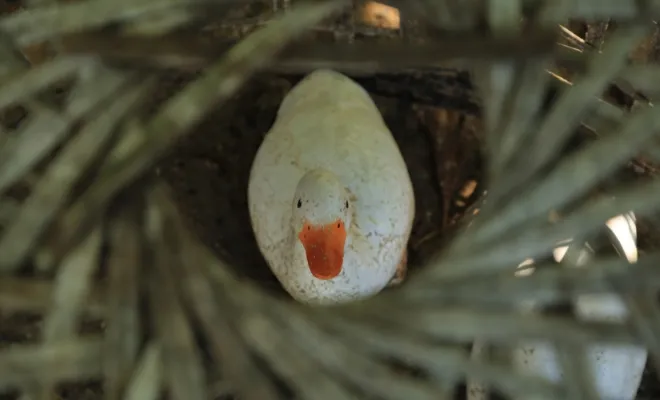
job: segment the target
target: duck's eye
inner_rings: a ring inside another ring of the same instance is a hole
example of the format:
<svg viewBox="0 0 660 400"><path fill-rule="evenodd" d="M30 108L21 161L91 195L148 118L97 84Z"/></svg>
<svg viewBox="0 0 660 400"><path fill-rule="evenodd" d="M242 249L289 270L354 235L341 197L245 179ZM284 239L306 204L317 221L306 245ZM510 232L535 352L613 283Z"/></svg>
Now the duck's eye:
<svg viewBox="0 0 660 400"><path fill-rule="evenodd" d="M298 199L297 204L297 208L301 208L302 204L302 203L301 199Z"/></svg>
<svg viewBox="0 0 660 400"><path fill-rule="evenodd" d="M349 205L348 201L345 201L345 207L346 209L350 206Z"/></svg>

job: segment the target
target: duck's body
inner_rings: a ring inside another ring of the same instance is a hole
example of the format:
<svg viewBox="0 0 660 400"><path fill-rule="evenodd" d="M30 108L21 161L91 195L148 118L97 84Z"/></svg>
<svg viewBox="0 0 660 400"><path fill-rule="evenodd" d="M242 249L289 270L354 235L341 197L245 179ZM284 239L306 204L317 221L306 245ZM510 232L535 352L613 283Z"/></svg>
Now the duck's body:
<svg viewBox="0 0 660 400"><path fill-rule="evenodd" d="M647 359L647 351L644 347L632 345L599 344L590 346L586 354L586 359L599 398L605 400L631 400L635 399L644 371ZM524 342L514 346L511 359L514 367L519 373L542 378L558 383L562 381L564 376L555 347L547 342ZM583 321L598 322L625 322L630 316L625 302L616 293L592 293L577 295L572 304L577 318ZM637 233L634 214L630 213L609 219L606 225L616 251L631 264L637 262ZM555 261L564 263L567 268L595 268L599 266L590 264L595 255L590 246L586 246L571 256L569 261L563 260L567 255L571 239L553 251ZM467 400L484 400L489 398L484 387L477 381L468 382ZM535 313L539 311L537 304L528 302L521 306L522 311ZM473 347L473 356L479 357L483 343L476 342ZM521 279L525 279L521 273Z"/></svg>
<svg viewBox="0 0 660 400"><path fill-rule="evenodd" d="M586 354L596 389L601 399L608 400L633 400L636 396L646 364L647 350L643 347L632 345L599 344L590 346ZM514 365L522 372L535 374L557 383L563 375L555 348L545 343L525 343L514 349L513 354ZM625 322L630 316L625 302L619 295L612 293L597 294L582 294L576 297L573 304L576 315L580 320L594 322ZM636 263L638 258L636 221L633 212L607 220L606 226L615 249L631 264ZM595 255L588 245L572 261L565 263L568 268L598 268L590 262ZM553 254L556 262L562 262L568 251L568 245L554 249Z"/></svg>
<svg viewBox="0 0 660 400"><path fill-rule="evenodd" d="M339 303L373 295L385 287L402 264L414 217L414 199L412 185L404 161L392 136L371 98L362 88L345 76L332 71L320 70L306 76L284 99L273 126L266 136L257 154L252 167L248 192L249 210L258 245L271 269L286 290L298 301L317 304Z"/></svg>

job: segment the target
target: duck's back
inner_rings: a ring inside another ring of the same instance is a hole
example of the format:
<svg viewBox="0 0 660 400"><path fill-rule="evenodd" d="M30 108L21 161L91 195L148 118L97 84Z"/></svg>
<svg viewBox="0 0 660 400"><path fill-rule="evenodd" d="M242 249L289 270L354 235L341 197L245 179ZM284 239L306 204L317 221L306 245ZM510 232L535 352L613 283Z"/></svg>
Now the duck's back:
<svg viewBox="0 0 660 400"><path fill-rule="evenodd" d="M408 235L414 212L412 188L404 161L394 140L375 105L366 91L344 75L331 71L321 70L310 74L287 95L280 108L275 124L266 136L256 156L251 172L249 192L250 211L258 242L263 249L276 247L288 237L293 196L298 182L305 172L317 168L324 168L336 174L349 190L356 211L355 222L361 231L375 233L374 240L379 236Z"/></svg>

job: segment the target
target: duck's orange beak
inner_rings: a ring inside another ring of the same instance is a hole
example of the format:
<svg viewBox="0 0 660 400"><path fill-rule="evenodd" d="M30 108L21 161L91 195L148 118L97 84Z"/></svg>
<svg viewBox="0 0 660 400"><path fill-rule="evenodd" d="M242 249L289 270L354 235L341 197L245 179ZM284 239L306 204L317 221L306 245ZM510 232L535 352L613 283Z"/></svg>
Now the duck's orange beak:
<svg viewBox="0 0 660 400"><path fill-rule="evenodd" d="M311 272L314 277L325 280L331 279L339 275L342 269L344 254L344 247L347 236L343 220L339 219L334 222L323 225L317 225L311 224L305 221L301 230L298 235L299 240L305 248L307 261Z"/></svg>

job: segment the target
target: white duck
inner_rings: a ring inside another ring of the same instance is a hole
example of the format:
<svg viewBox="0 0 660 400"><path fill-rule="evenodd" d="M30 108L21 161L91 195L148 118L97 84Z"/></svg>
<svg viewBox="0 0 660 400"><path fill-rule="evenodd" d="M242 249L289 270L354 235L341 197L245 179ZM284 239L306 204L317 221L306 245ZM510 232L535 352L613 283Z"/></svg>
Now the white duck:
<svg viewBox="0 0 660 400"><path fill-rule="evenodd" d="M587 356L598 394L603 400L634 400L645 368L648 351L642 347L626 345L595 345L590 348ZM555 382L561 379L562 373L554 348L545 343L534 342L521 344L513 349L512 360L515 368L520 372L545 378ZM577 315L580 319L590 321L620 321L626 319L628 312L625 304L620 297L614 294L582 294L575 299L574 304ZM630 263L635 263L638 257L636 241L637 233L633 212L608 219L606 226L616 251ZM489 400L488 389L479 382L472 381L468 383L467 400ZM566 264L570 268L590 268L589 262L593 257L593 252L587 245L577 255L573 261ZM564 244L553 251L553 256L557 262L563 262L568 250L568 245ZM483 343L475 342L472 354L473 358L480 359ZM520 307L529 312L536 312L535 304L525 304ZM528 268L515 275L523 277L533 272L533 268ZM533 264L533 260L526 260L518 268L527 267Z"/></svg>
<svg viewBox="0 0 660 400"><path fill-rule="evenodd" d="M647 351L644 347L629 345L613 345L595 345L590 348L587 355L597 392L603 400L634 400L646 365ZM624 322L628 317L628 310L623 300L617 294L607 294L584 294L577 297L574 302L576 314L581 320L590 321ZM554 348L542 343L528 343L516 348L513 353L514 364L521 371L529 372L557 382L562 374ZM606 228L618 253L630 263L636 263L638 258L637 245L637 234L635 216L631 213L617 216L607 221ZM572 262L567 263L568 268L588 268L594 252L586 245ZM563 261L569 246L555 248L553 255L557 262Z"/></svg>
<svg viewBox="0 0 660 400"><path fill-rule="evenodd" d="M253 229L260 250L273 272L288 293L299 302L320 305L346 302L374 295L406 272L406 250L415 210L413 189L407 169L398 147L374 103L366 91L346 76L330 70L319 70L310 74L292 89L281 104L275 123L259 148L251 170L248 192L249 210Z"/></svg>

